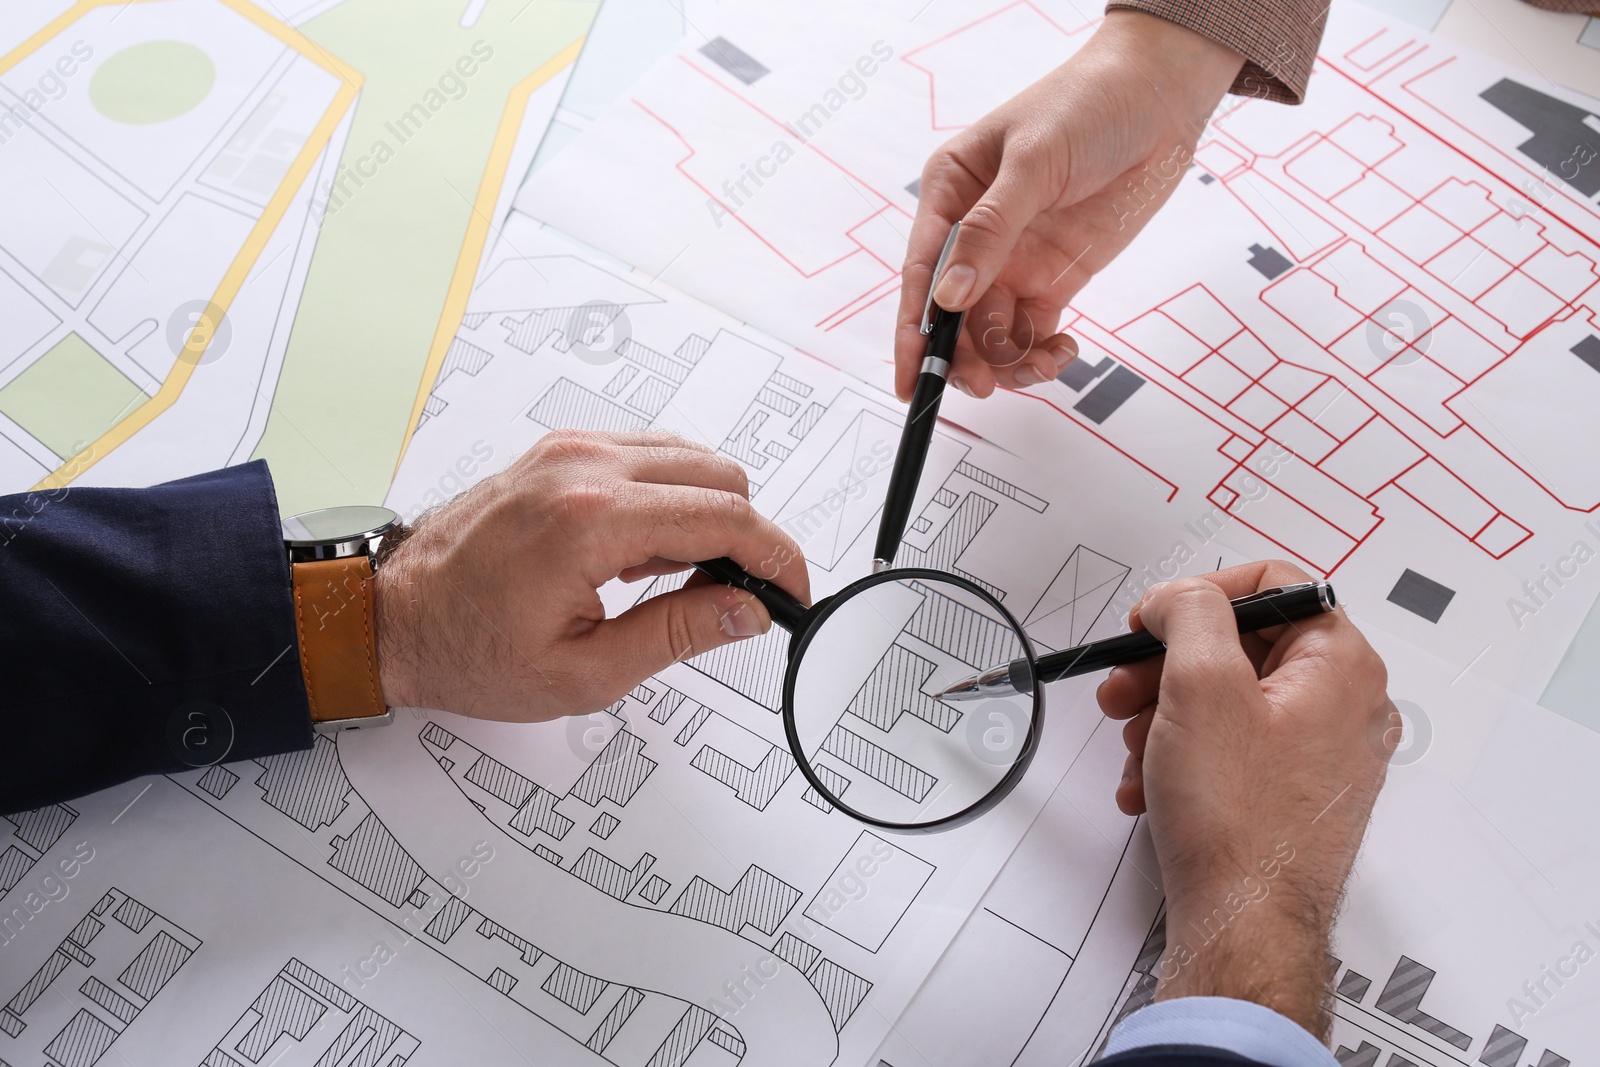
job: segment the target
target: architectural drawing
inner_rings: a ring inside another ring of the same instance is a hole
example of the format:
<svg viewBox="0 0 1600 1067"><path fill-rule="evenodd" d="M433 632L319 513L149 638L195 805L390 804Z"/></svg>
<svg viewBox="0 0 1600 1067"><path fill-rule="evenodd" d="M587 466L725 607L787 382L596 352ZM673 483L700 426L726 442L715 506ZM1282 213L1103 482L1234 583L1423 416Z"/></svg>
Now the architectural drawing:
<svg viewBox="0 0 1600 1067"><path fill-rule="evenodd" d="M6 895L26 877L44 854L57 842L77 818L77 812L68 805L58 804L35 810L0 817L0 868L0 902L4 902Z"/></svg>
<svg viewBox="0 0 1600 1067"><path fill-rule="evenodd" d="M1466 679L1537 697L1600 586L1575 560L1593 558L1600 487L1588 457L1600 449L1590 413L1600 401L1600 209L1569 157L1600 109L1353 5L1336 5L1304 107L1226 100L1192 158L1135 178L1112 210L1140 213L1151 188L1173 186L1172 199L1129 250L1080 294L1062 320L1082 351L1056 382L982 402L948 396L943 415L1023 456L1053 455L1118 470L1125 485L1159 496L1104 501L1134 524L1163 521L1183 531L1165 554L1101 563L1087 550L1020 609L1038 638L1068 642L1079 618L1119 617L1173 560L1284 557L1331 579L1390 662L1437 655L1442 666L1410 693L1434 710L1432 750L1470 744L1459 706ZM1092 30L1093 20L1063 4L995 1L911 18L885 3L724 19L718 31L757 63L788 75L744 83L689 48L663 63L519 196L522 209L868 381L885 383L900 267L921 164L940 142L1056 65ZM1083 859L1069 873L1027 845L949 951L962 967L938 970L880 1056L887 1064L922 1062L933 1047L962 1063L962 1036L943 1019L1002 976L1009 997L969 1010L995 1022L982 1055L1028 1064L1090 1058L1119 1012L1150 992L1148 936L1159 912L1139 829L1106 809L1110 788L1084 752L1060 788L1099 781L1105 795L1079 794L1049 827L1056 847L1065 833ZM1497 932L1473 957L1444 957L1438 924L1374 890L1357 892L1345 928L1357 978L1341 974L1340 1057L1354 1063L1579 1062L1570 1022L1503 1007L1493 994L1539 969ZM895 53L822 134L796 120L810 105L799 70L825 72L867 53L875 40ZM1368 861L1373 885L1422 876L1382 820L1406 821L1399 799L1381 806ZM1427 782L1461 805L1470 767L1438 764L1391 773L1397 798ZM1434 912L1520 909L1522 887L1474 879L1471 899L1437 898ZM1445 835L1483 833L1486 814L1429 794ZM740 186L741 166L781 142L794 153L777 179ZM1026 903L1073 877L1109 890L1055 910ZM1500 792L1537 776L1504 754L1482 754ZM1502 692L1483 718L1557 726ZM1430 969L1452 974L1445 1005L1416 995ZM1090 746L1115 767L1122 755L1097 732ZM1545 898L1570 930L1582 913ZM603 175L627 144L628 174ZM1113 590L1104 600L1079 598L1103 582ZM649 192L625 199L611 182Z"/></svg>
<svg viewBox="0 0 1600 1067"><path fill-rule="evenodd" d="M1564 1067L1585 1062L1566 1014L1503 1011L1504 992L1568 950L1586 906L1553 887L1594 884L1593 863L1562 848L1539 811L1595 812L1588 734L1492 690L1537 691L1600 576L1551 571L1600 502L1589 444L1600 390L1595 194L1559 172L1561 136L1594 113L1372 16L1337 6L1311 103L1285 118L1255 102L1225 109L1152 230L1068 314L1084 355L1053 384L981 405L950 395L899 562L960 573L1000 597L1045 649L1111 635L1150 582L1270 553L1333 577L1391 663L1393 692L1434 710L1435 750L1393 773L1338 945L1337 1055L1361 1067ZM92 907L75 895L0 948L0 1061L87 1067L177 1017L193 1063L229 1067L281 1051L285 1063L523 1063L506 1030L556 1063L607 1061L617 1067L924 1062L896 1040L1025 1065L1088 1060L1119 1017L1147 999L1167 933L1146 829L1109 809L1121 741L1093 709L1091 681L1053 685L1041 754L1015 795L969 830L891 842L834 811L796 773L777 716L787 637L777 632L674 666L594 715L522 727L401 709L393 726L281 756L199 770L0 821L0 902L9 908L81 833L129 832L150 847L96 860ZM827 13L767 5L683 50L533 182L495 244L472 222L441 311L364 324L427 354L420 381L386 382L382 411L406 449L386 500L408 518L508 464L551 428L673 428L742 463L756 504L802 543L819 597L862 575L904 410L885 394L891 310L922 159L937 143L1061 60L1093 26L1055 0L935 7L914 24L860 0ZM157 158L82 202L136 265L161 252L159 218L199 221L251 249L275 204L304 218L352 130L317 110L315 65L291 48L250 85L205 151ZM38 413L22 367L110 364L147 398L174 373L122 259L77 240L45 253L0 234L0 304L15 350L0 357L0 469L19 489L60 466L79 430ZM915 795L930 776L874 743L872 729L959 730L959 712L923 693L930 661L909 630L872 672L819 773L839 792L867 774ZM261 255L284 253L273 282L239 289L284 316L328 298L307 277L324 236L280 223ZM250 412L217 438L239 459L270 438L261 373L293 360L290 337L251 327L275 352L201 366L243 375ZM268 136L299 106L328 142L285 207ZM882 40L868 94L819 120L798 73L847 69ZM131 440L93 466L91 480L153 481L169 472ZM84 161L63 111L13 141ZM779 181L726 190L777 138L795 151ZM227 922L235 872L249 871L262 928ZM638 269L596 257L531 219L548 216ZM682 579L602 590L613 613ZM229 865L219 873L185 850L190 839L214 843ZM508 171L523 138L513 123L496 136ZM9 55L0 64L4 92L33 58ZM144 891L173 862L195 879ZM394 457L362 456L381 489ZM475 218L510 198L492 181ZM97 370L109 401L139 399ZM867 893L848 879L874 859Z"/></svg>
<svg viewBox="0 0 1600 1067"><path fill-rule="evenodd" d="M1374 621L1465 665L1519 693L1538 695L1600 586L1600 574L1550 573L1600 509L1593 410L1600 400L1600 211L1583 185L1552 176L1576 170L1562 132L1591 127L1596 109L1553 97L1499 67L1352 5L1333 16L1306 105L1293 109L1241 98L1226 99L1192 156L1131 183L1108 209L1133 218L1157 187L1173 196L1132 247L1073 300L1060 325L1080 341L1080 356L1055 382L981 403L948 397L946 417L1022 455L1050 448L1163 489L1177 519L1249 556L1280 556L1337 581L1346 600L1373 604ZM874 66L867 92L818 132L805 125L804 79L740 80L690 48L662 63L578 143L534 177L519 196L522 209L866 380L882 382L915 190L905 183L941 141L1058 63L1089 35L1093 19L1062 4L996 1L911 20L888 3L839 8L837 22L770 10L721 23L723 37L768 68L827 70L879 43L895 56ZM755 184L739 168L780 143L793 153L778 177ZM1456 596L1390 599L1407 569ZM627 145L627 173L602 173ZM648 194L605 196L624 181Z"/></svg>
<svg viewBox="0 0 1600 1067"><path fill-rule="evenodd" d="M18 946L8 946L6 976L9 987L0 993L8 997L0 1013L0 1059L17 1064L47 1058L63 1067L91 1067L105 1056L128 1026L134 1023L201 947L201 941L132 896L114 889L101 896L27 977L12 961Z"/></svg>
<svg viewBox="0 0 1600 1067"><path fill-rule="evenodd" d="M1368 997L1374 986L1373 979L1336 960L1334 1052L1342 1067L1448 1067L1467 1055L1489 1067L1517 1067L1525 1061L1540 1067L1566 1067L1574 1061L1553 1049L1530 1047L1530 1040L1499 1022L1486 1023L1484 1033L1469 1034L1428 1014L1421 1006L1436 973L1426 966L1402 954L1375 997ZM1113 1025L1154 998L1158 964L1166 944L1164 918L1159 919L1132 966L1115 1012L1108 1018L1097 1047L1102 1047Z"/></svg>
<svg viewBox="0 0 1600 1067"><path fill-rule="evenodd" d="M121 889L109 896L107 932L40 935L50 911L5 948L9 999L22 995L36 970L51 996L14 999L0 1060L27 1063L52 1042L74 1063L117 1040L176 970L186 976L175 1015L204 1000L203 1024L183 1035L197 1063L247 1062L264 1047L313 1063L328 1055L369 1057L377 1067L432 1062L448 1050L431 1035L460 1013L485 1014L513 1032L543 1034L553 1063L598 1055L620 1067L770 1059L817 1064L864 1061L917 987L1053 786L1048 765L973 832L911 842L883 842L810 793L785 745L768 687L782 674L781 649L749 641L724 661L681 663L594 716L516 727L402 711L392 729L254 761L197 769L115 802L109 796L9 818L0 850L7 882L24 889L76 838L152 809L186 841L225 842L229 866L124 907ZM479 458L477 478L505 465L555 424L627 418L698 434L747 465L757 502L819 556L813 573L820 593L863 574L899 421L894 405L868 387L647 280L586 259L564 240L529 227L489 262L390 498L404 512L428 505L465 454ZM1113 527L1056 505L1109 489L1037 474L970 437L939 435L905 549L907 561L959 570L1040 620L1051 641L1115 632L1108 603L1131 568L1112 556ZM320 903L253 931L231 927L213 880L244 869L279 908L311 895ZM900 726L951 727L951 713L908 692ZM899 692L917 653L912 632L873 683ZM1044 740L1059 767L1093 722L1079 715ZM274 939L265 968L222 969L258 936ZM843 883L866 854L877 862L868 896ZM71 1010L60 996L81 951L108 963L72 980ZM1168 535L1156 529L1118 540L1130 551L1153 552ZM650 590L648 584L603 591L618 612ZM124 855L92 869L113 876L142 863ZM144 927L143 942L101 952L131 935L114 916ZM517 1062L509 1047L476 1062ZM142 850L160 864L171 843ZM149 963L127 970L149 942Z"/></svg>
<svg viewBox="0 0 1600 1067"><path fill-rule="evenodd" d="M955 835L902 852L894 876L873 890L876 907L897 911L826 914L810 905L859 835L805 788L775 718L787 638L776 632L690 660L565 735L585 761L562 772L538 774L528 745L517 745L525 765L438 720L423 726L421 738L460 796L551 870L628 907L694 920L763 945L796 968L845 1043L850 1041L861 998L895 995L882 979L900 931L916 928L924 895L938 890L938 855L960 845ZM896 412L823 366L744 334L731 323L662 297L646 282L601 271L534 227L511 231L462 325L458 345L475 353L472 365L440 381L391 499L400 508L431 485L430 470L473 445L477 435L502 464L555 425L600 428L670 427L715 444L747 467L756 503L802 542L818 587L838 587L863 571L900 424ZM1091 548L1040 542L1046 566L992 568L986 539L1018 523L1051 524L1058 513L1041 487L1028 487L967 441L941 435L930 458L901 562L956 570L1043 616L1078 618L1061 636L1110 631L1117 623L1103 611L1131 569ZM805 875L793 850L727 867L728 852L709 869L685 863L681 839L651 835L663 792L686 788L730 827L759 819L845 832ZM672 991L619 977L580 958L562 962L614 985L593 1009L608 1022L582 1035L589 1039L615 1025L610 998L629 988L648 1002ZM616 595L619 609L683 580L665 577ZM927 709L913 700L909 711L947 728L956 712ZM742 1014L726 1022L747 1046L753 1041ZM691 1013L672 1022L679 1035L699 1029ZM867 761L860 741L841 761ZM528 936L537 951L562 953Z"/></svg>
<svg viewBox="0 0 1600 1067"><path fill-rule="evenodd" d="M201 1063L200 1067L234 1067L242 1063L259 1063L270 1050L279 1049L273 1061L297 1067L346 1062L381 1067L404 1067L418 1050L419 1042L395 1023L375 1012L334 982L297 959L291 959L254 1000Z"/></svg>

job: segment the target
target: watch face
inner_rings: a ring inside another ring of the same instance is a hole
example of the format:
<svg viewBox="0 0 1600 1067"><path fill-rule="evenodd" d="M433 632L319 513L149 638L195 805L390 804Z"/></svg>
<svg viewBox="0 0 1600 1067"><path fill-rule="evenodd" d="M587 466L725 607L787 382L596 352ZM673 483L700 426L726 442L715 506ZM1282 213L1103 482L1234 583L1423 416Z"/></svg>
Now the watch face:
<svg viewBox="0 0 1600 1067"><path fill-rule="evenodd" d="M284 519L281 523L285 542L289 548L311 547L351 542L361 542L384 533L399 522L399 516L390 509L379 506L342 506L306 512Z"/></svg>

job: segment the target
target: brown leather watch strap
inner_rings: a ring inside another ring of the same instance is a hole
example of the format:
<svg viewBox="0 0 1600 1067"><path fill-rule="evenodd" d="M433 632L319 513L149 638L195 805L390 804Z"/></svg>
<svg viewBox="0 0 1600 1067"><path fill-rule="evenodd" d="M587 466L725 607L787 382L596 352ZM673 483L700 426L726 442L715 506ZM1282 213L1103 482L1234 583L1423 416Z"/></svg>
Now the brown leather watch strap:
<svg viewBox="0 0 1600 1067"><path fill-rule="evenodd" d="M387 712L381 693L376 662L373 573L370 560L363 555L344 558L292 563L291 570L301 665L314 723L381 716Z"/></svg>

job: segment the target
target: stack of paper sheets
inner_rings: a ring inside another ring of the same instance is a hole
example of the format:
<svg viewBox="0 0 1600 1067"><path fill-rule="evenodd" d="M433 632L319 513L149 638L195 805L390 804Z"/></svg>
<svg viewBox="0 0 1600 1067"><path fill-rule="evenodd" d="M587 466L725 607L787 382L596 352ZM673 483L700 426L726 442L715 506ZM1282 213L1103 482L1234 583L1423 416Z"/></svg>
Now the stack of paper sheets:
<svg viewBox="0 0 1600 1067"><path fill-rule="evenodd" d="M1586 1021L1598 1001L1568 973L1600 940L1589 928L1596 871L1581 834L1600 797L1579 775L1551 774L1551 761L1600 750L1595 734L1534 705L1599 589L1599 430L1590 415L1600 401L1599 181L1568 157L1593 140L1598 105L1349 5L1335 7L1305 107L1227 100L1168 205L1128 252L1076 300L1066 319L1083 355L1059 382L981 402L951 395L944 414L1042 471L1069 466L1115 474L1123 490L1072 504L1135 529L1172 531L1153 557L1120 557L1130 588L1237 557L1282 556L1331 579L1385 659L1412 738L1395 764L1339 934L1339 1041L1360 1062L1576 1063L1594 1044ZM1056 65L1094 26L1069 4L751 4L725 11L710 43L690 42L521 190L518 208L885 389L899 275L922 163L938 144ZM1149 996L1155 870L1129 822L1105 810L1120 761L1115 744L1098 734L880 1055L892 1064L1060 1060L1098 1047L1110 1017Z"/></svg>
<svg viewBox="0 0 1600 1067"><path fill-rule="evenodd" d="M1411 740L1395 759L1336 938L1339 1055L1364 1067L1557 1067L1594 1062L1600 859L1587 837L1600 814L1600 736L1534 704L1600 589L1600 220L1593 167L1562 170L1576 140L1593 142L1598 105L1347 4L1338 4L1303 108L1227 100L1162 214L1067 313L1084 354L1057 382L980 402L949 394L900 562L950 569L989 586L1047 649L1114 634L1150 583L1274 555L1326 576L1386 661ZM1150 999L1162 946L1198 935L1164 929L1158 869L1143 824L1114 810L1122 740L1093 705L1093 678L1052 685L1043 749L1019 790L984 819L952 833L903 838L867 832L810 792L787 752L777 712L786 638L779 632L673 666L601 714L530 727L403 709L391 728L319 740L314 751L145 781L0 822L0 1061L246 1063L744 1065L1075 1063L1094 1057L1115 1019ZM479 129L480 210L452 191L429 210L461 226L431 288L335 331L412 328L414 366L374 404L359 467L369 478L405 446L386 501L409 519L507 465L551 428L673 428L744 463L756 505L802 542L818 596L863 575L904 408L889 394L892 319L921 164L938 144L1063 60L1092 33L1097 19L1059 0L824 0L804 6L750 0L697 11L685 42L502 205L553 106L530 65L496 136ZM272 393L302 289L323 303L353 279L315 261L379 218L383 175L316 227L314 184L283 185L282 331L240 328L235 359L176 360L186 401L124 436L79 482L149 482L249 456L271 408L316 415L298 392ZM326 125L303 158L330 180L367 149L350 134L330 52L290 48L261 62L308 69ZM348 493L285 429L266 450L283 485ZM3 424L30 457L0 471L19 490L73 452ZM449 22L533 49L478 2ZM175 372L112 353L149 397ZM273 261L239 261L245 315ZM111 350L74 303L51 314ZM240 413L193 421L213 389ZM606 588L615 611L663 586ZM335 320L312 315L307 351ZM365 11L350 0L301 13ZM239 96L267 105L266 81Z"/></svg>

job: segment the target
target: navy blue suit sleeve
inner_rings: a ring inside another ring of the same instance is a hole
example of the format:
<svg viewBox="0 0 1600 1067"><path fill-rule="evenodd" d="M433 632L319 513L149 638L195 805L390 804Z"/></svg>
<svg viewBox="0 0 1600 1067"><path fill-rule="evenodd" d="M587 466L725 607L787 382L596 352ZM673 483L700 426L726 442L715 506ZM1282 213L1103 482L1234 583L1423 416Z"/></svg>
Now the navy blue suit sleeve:
<svg viewBox="0 0 1600 1067"><path fill-rule="evenodd" d="M135 777L307 748L314 738L298 652L290 578L273 486L265 462L258 461L145 489L67 488L0 497L0 785L0 812L9 813L67 799Z"/></svg>
<svg viewBox="0 0 1600 1067"><path fill-rule="evenodd" d="M1092 1067L1264 1067L1256 1061L1216 1048L1197 1046L1164 1045L1138 1048L1096 1061Z"/></svg>

